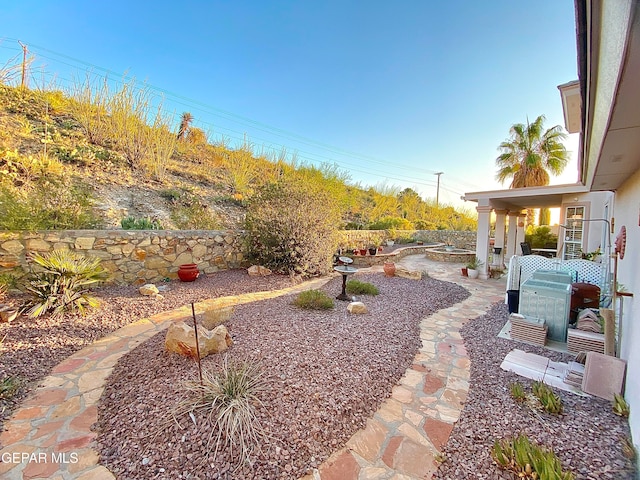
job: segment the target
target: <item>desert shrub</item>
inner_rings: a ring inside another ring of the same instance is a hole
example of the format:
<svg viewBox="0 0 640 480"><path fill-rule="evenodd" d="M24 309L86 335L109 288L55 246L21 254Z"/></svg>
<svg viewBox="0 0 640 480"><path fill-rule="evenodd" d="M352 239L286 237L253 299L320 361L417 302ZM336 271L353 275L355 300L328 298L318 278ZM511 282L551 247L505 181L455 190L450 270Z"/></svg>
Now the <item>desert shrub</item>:
<svg viewBox="0 0 640 480"><path fill-rule="evenodd" d="M531 225L527 227L527 231L525 235L525 241L529 243L534 248L545 248L557 244L558 237L552 233L550 227L546 226L541 226L535 227Z"/></svg>
<svg viewBox="0 0 640 480"><path fill-rule="evenodd" d="M165 199L172 202L178 200L182 196L183 192L179 190L175 189L164 189L159 192L160 196Z"/></svg>
<svg viewBox="0 0 640 480"><path fill-rule="evenodd" d="M36 271L32 271L27 277L26 289L34 298L31 308L27 312L30 317L37 317L49 312L54 316L59 316L68 311L84 313L88 307L93 308L99 305L97 299L89 294L89 288L106 278L106 272L100 264L101 259L84 257L70 250L64 249L53 251L44 255L34 254L32 258L34 263L40 268Z"/></svg>
<svg viewBox="0 0 640 480"><path fill-rule="evenodd" d="M414 228L413 224L405 218L397 217L384 217L368 225L368 229L373 230L386 230L390 229L407 230L413 230Z"/></svg>
<svg viewBox="0 0 640 480"><path fill-rule="evenodd" d="M519 382L514 382L509 385L510 394L513 399L519 402L523 402L526 398L526 394L522 385L523 384L517 383Z"/></svg>
<svg viewBox="0 0 640 480"><path fill-rule="evenodd" d="M334 308L334 300L322 291L312 289L300 293L292 303L299 308L317 310L326 310Z"/></svg>
<svg viewBox="0 0 640 480"><path fill-rule="evenodd" d="M370 283L360 281L355 279L353 280L349 280L346 284L346 292L353 295L378 295L379 291L377 287Z"/></svg>
<svg viewBox="0 0 640 480"><path fill-rule="evenodd" d="M541 405L547 413L558 414L562 414L563 410L563 403L560 397L555 394L548 386L541 382L535 381L532 386L532 392L538 399Z"/></svg>
<svg viewBox="0 0 640 480"><path fill-rule="evenodd" d="M534 444L523 434L515 438L511 439L496 440L491 451L491 455L498 465L505 469L515 472L519 478L535 479L540 480L572 480L575 478L573 473L562 470L562 466L556 454L551 450L546 449Z"/></svg>
<svg viewBox="0 0 640 480"><path fill-rule="evenodd" d="M207 448L210 452L215 445L214 458L221 446L227 446L239 449L239 465L248 462L253 451L259 448L264 435L256 415L256 408L261 402L259 395L265 389L267 382L258 364L250 362L230 361L225 355L220 372L205 368L202 372L203 382L187 381L183 385L188 397L178 404L174 411L176 421L188 414L203 415L211 425Z"/></svg>
<svg viewBox="0 0 640 480"><path fill-rule="evenodd" d="M338 243L337 230L340 220L339 210L328 193L311 183L298 181L293 175L274 183L264 184L248 202L245 224L247 257L254 263L263 264L277 273L311 275L324 274L332 269L332 257Z"/></svg>
<svg viewBox="0 0 640 480"><path fill-rule="evenodd" d="M215 230L220 228L221 222L216 214L207 204L203 202L195 195L182 195L179 200L172 202L171 211L171 219L178 229L190 229Z"/></svg>
<svg viewBox="0 0 640 480"><path fill-rule="evenodd" d="M613 412L617 415L627 418L630 414L630 407L622 395L615 393L614 392L613 408Z"/></svg>
<svg viewBox="0 0 640 480"><path fill-rule="evenodd" d="M121 227L126 230L158 230L162 229L162 226L158 220L151 220L149 217L138 219L132 216L129 216L121 220Z"/></svg>
<svg viewBox="0 0 640 480"><path fill-rule="evenodd" d="M20 387L22 383L18 377L13 376L9 376L0 380L0 400L5 400L3 401L11 400Z"/></svg>

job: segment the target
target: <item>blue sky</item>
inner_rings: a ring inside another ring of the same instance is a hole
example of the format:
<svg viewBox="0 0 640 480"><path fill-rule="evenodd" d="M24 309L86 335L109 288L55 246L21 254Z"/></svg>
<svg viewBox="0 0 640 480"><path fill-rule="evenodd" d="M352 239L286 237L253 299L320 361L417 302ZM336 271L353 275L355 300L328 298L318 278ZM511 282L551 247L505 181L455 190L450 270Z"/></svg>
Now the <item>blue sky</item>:
<svg viewBox="0 0 640 480"><path fill-rule="evenodd" d="M440 201L458 204L463 192L501 188L495 180L497 147L508 136L510 125L545 114L547 127L563 123L561 103L557 85L577 79L573 0L501 0L323 1L214 1L153 2L113 0L109 2L24 0L0 3L0 64L20 52L16 38L28 45L40 68L30 81L43 77L65 87L72 78L82 78L86 69L115 78L126 73L166 92L165 105L171 113L192 112L196 124L217 139L222 133L232 144L247 136L257 149L296 152L301 162L334 162L350 173L352 181L367 185L385 184L414 188L425 197L435 198L435 172L442 171ZM575 159L562 177L551 183L573 183L577 176ZM566 144L571 151L577 147L576 134Z"/></svg>

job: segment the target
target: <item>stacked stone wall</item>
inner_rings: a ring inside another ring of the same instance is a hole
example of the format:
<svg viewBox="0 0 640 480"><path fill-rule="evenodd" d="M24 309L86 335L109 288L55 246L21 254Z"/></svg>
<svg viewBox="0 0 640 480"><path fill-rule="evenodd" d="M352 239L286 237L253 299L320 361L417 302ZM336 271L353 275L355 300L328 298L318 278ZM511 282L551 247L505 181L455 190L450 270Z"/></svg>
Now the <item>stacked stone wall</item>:
<svg viewBox="0 0 640 480"><path fill-rule="evenodd" d="M371 244L375 244L381 241L383 245L387 240L398 240L398 237L403 238L411 237L426 243L449 243L457 248L474 250L477 236L475 231L422 230L346 230L341 232L340 241L340 247L348 249L367 247Z"/></svg>
<svg viewBox="0 0 640 480"><path fill-rule="evenodd" d="M72 249L89 256L100 258L104 267L111 273L108 283L137 284L177 278L177 271L181 264L196 263L202 273L213 273L217 271L248 266L243 255L243 232L238 230L218 231L190 230L70 230L65 231L15 232L0 232L0 274L10 274L18 278L24 276L31 269L30 254L51 252L56 249ZM475 249L476 232L432 231L396 231L394 235L411 236L426 243L441 243L450 242L458 248ZM345 248L358 247L393 239L393 232L382 230L350 230L341 232L340 247Z"/></svg>
<svg viewBox="0 0 640 480"><path fill-rule="evenodd" d="M110 273L109 283L131 284L161 281L166 278L174 279L181 264L196 263L202 273L208 273L245 266L242 250L242 231L180 231L160 230L156 231L120 230L76 230L72 231L12 232L0 232L0 274L9 273L19 278L30 270L30 254L34 252L42 254L57 249L72 249L84 254L102 259L102 264Z"/></svg>

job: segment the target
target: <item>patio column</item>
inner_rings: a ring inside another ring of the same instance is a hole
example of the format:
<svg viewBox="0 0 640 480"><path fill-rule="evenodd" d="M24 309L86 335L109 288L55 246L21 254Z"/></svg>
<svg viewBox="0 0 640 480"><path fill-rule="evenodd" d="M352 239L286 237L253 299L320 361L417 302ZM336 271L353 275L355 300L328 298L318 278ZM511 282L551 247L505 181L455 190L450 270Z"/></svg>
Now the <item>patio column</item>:
<svg viewBox="0 0 640 480"><path fill-rule="evenodd" d="M522 255L521 243L525 241L525 227L526 211L518 212L517 221L516 249L517 254Z"/></svg>
<svg viewBox="0 0 640 480"><path fill-rule="evenodd" d="M508 224L507 237L506 252L504 258L506 263L508 263L512 256L517 255L516 245L517 225L518 221L517 216L519 212L517 211L508 211Z"/></svg>
<svg viewBox="0 0 640 480"><path fill-rule="evenodd" d="M501 254L496 254L494 250L493 260L493 264L501 267L503 264L503 258L505 254L504 248L505 246L505 227L507 210L495 210L496 217L495 232L495 237L494 248L501 248Z"/></svg>
<svg viewBox="0 0 640 480"><path fill-rule="evenodd" d="M489 245L490 223L490 216L492 209L490 206L480 206L476 207L478 214L478 221L476 245L476 255L484 265L479 270L479 279L488 279L488 255Z"/></svg>

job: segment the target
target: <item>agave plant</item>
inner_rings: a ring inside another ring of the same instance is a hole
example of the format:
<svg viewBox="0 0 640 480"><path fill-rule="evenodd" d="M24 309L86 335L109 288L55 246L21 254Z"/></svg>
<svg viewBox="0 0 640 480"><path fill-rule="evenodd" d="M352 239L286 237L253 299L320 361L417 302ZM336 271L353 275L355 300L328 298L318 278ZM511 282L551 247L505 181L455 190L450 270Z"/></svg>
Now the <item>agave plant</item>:
<svg viewBox="0 0 640 480"><path fill-rule="evenodd" d="M33 262L41 268L31 273L25 286L26 290L32 294L34 298L33 304L27 313L30 317L38 317L50 311L53 317L59 316L68 311L78 311L84 315L87 308L93 308L99 305L97 299L89 294L89 287L105 279L107 273L100 264L101 259L84 257L70 250L62 249L43 255L33 254Z"/></svg>

